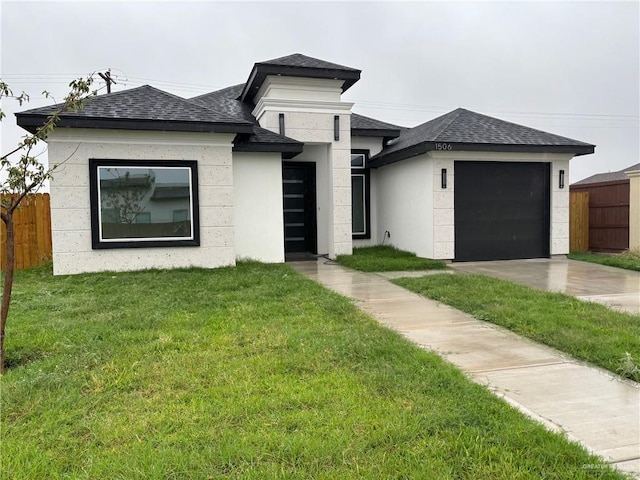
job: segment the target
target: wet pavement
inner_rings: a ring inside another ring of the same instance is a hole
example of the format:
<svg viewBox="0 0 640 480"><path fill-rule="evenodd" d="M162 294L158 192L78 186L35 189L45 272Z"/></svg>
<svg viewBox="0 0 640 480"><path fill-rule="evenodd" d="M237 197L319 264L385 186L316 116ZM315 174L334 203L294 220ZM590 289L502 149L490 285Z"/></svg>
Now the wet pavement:
<svg viewBox="0 0 640 480"><path fill-rule="evenodd" d="M553 430L565 432L569 438L580 442L588 449L624 471L633 472L640 478L640 384L624 380L599 368L588 366L555 350L520 337L495 325L480 321L448 306L422 297L389 282L388 278L424 275L431 272L405 272L378 274L358 272L335 264L323 258L313 262L296 262L289 264L296 270L330 289L354 299L357 306L374 317L382 324L397 331L421 347L434 351L467 373L471 379L483 385L531 417ZM554 265L545 267L556 272L536 281L541 285L566 285L582 295L593 296L593 290L578 287L592 282L600 284L600 278L594 279L594 272L587 267L587 278L581 279L571 264L580 262L548 260ZM520 278L536 277L517 264ZM607 283L608 288L599 295L615 295L614 283ZM634 281L632 276L621 283L633 287ZM480 268L471 264L455 264L461 266ZM503 267L502 275L507 275L509 269Z"/></svg>
<svg viewBox="0 0 640 480"><path fill-rule="evenodd" d="M480 274L516 282L544 290L562 292L584 300L600 303L618 310L640 315L640 272L633 271L586 262L570 260L563 258L517 260L482 262L467 262L453 263L449 266L458 271Z"/></svg>

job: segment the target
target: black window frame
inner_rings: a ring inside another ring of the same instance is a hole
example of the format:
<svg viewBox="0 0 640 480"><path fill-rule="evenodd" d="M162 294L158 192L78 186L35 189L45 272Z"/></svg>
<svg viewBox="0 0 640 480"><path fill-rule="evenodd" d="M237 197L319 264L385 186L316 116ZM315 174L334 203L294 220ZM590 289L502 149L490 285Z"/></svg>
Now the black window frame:
<svg viewBox="0 0 640 480"><path fill-rule="evenodd" d="M159 247L187 247L200 246L199 198L198 193L198 162L194 160L138 160L116 159L89 159L89 181L92 249L152 248ZM193 234L191 238L162 240L155 238L151 240L105 240L101 238L100 219L99 178L98 169L108 167L121 168L125 167L140 168L189 168L191 185L191 221Z"/></svg>
<svg viewBox="0 0 640 480"><path fill-rule="evenodd" d="M356 240L371 239L370 189L370 169L368 166L370 151L363 149L351 149L351 155L364 155L364 163L363 167L351 167L351 182L352 196L353 194L353 176L364 176L364 206L365 210L364 214L365 228L364 233L353 233L353 217L352 220L352 239Z"/></svg>

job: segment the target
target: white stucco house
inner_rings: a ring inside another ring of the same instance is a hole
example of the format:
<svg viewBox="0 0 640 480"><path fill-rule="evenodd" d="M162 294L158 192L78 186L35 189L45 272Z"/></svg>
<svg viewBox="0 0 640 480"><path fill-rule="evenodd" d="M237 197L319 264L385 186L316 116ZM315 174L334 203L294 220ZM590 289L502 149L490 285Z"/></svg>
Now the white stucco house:
<svg viewBox="0 0 640 480"><path fill-rule="evenodd" d="M49 162L62 164L50 185L54 274L195 266L209 268L232 265L241 257L271 262L321 255L350 254L354 246L388 243L428 258L458 261L545 257L569 252L569 161L573 156L594 153L593 145L459 109L413 128L404 128L352 113L353 104L342 100L342 94L360 79L360 70L301 55L294 55L254 64L245 83L189 99L146 86L93 97L81 111L64 113L48 140ZM18 125L33 132L56 106L17 113Z"/></svg>

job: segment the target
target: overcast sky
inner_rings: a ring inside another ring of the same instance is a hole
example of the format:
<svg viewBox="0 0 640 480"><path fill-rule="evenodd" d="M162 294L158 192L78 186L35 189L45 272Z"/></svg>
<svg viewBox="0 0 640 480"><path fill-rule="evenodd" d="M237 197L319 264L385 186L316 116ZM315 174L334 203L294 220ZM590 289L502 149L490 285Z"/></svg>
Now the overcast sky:
<svg viewBox="0 0 640 480"><path fill-rule="evenodd" d="M596 173L615 171L639 163L640 2L358 2L245 2L57 1L42 2L0 0L0 77L16 91L31 93L30 109L50 103L39 94L46 89L61 101L71 79L110 68L118 90L148 84L186 98L247 81L253 63L299 53L363 70L361 78L342 98L355 103L354 112L403 126L415 126L459 107L598 145L594 155L576 157L571 163L571 183ZM2 153L8 152L23 131L15 126L15 117L10 115L2 122ZM21 110L5 99L1 108L9 112Z"/></svg>

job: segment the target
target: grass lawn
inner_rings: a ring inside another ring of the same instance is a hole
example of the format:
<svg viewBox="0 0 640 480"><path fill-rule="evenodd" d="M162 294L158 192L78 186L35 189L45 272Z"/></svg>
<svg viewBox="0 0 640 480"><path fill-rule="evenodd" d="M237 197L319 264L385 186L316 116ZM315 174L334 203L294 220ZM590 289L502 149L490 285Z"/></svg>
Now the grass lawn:
<svg viewBox="0 0 640 480"><path fill-rule="evenodd" d="M1 479L273 479L423 478L428 479L618 479L625 478L579 447L528 419L432 353L423 351L358 311L350 301L323 288L282 265L244 264L229 269L156 271L52 277L46 268L18 273L8 328L7 347L11 368L1 380L2 448L0 470Z"/></svg>
<svg viewBox="0 0 640 480"><path fill-rule="evenodd" d="M602 305L581 301L565 294L545 292L510 282L479 275L457 274L453 275L436 275L427 277L398 279L394 282L417 293L450 305L477 318L499 325L538 342L551 346L576 358L584 360L636 381L640 381L640 316L614 311Z"/></svg>
<svg viewBox="0 0 640 480"><path fill-rule="evenodd" d="M444 262L417 257L415 254L397 249L391 246L375 246L371 247L367 247L353 248L353 255L338 255L337 262L347 267L366 272L403 271L428 270L435 269L443 269L448 268Z"/></svg>
<svg viewBox="0 0 640 480"><path fill-rule="evenodd" d="M568 255L569 259L584 261L606 265L636 271L640 271L640 250L631 250L615 255L610 255L586 252L573 252Z"/></svg>

